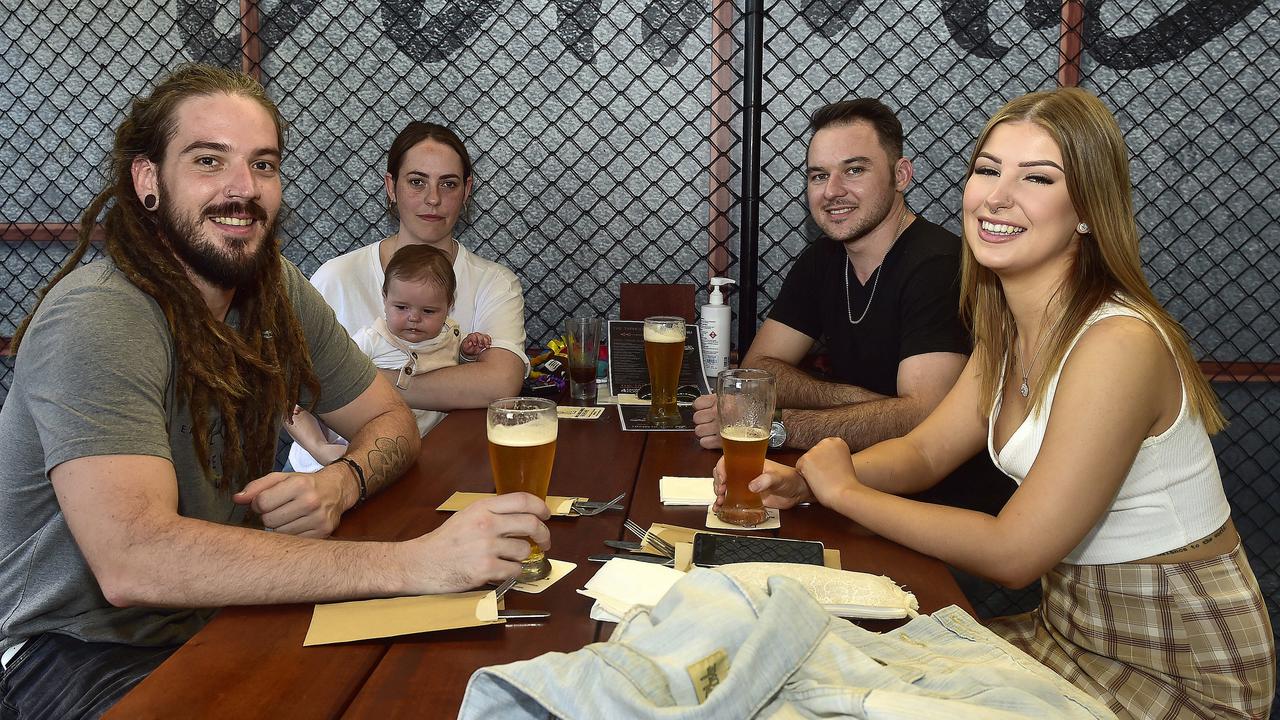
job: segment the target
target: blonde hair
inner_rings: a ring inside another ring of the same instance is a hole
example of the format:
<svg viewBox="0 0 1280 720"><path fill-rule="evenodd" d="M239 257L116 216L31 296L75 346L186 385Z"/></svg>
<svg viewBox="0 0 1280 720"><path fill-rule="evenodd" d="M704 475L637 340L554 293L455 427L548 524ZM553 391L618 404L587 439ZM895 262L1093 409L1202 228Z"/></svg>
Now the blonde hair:
<svg viewBox="0 0 1280 720"><path fill-rule="evenodd" d="M1091 230L1082 236L1068 274L1058 292L1060 312L1045 331L1045 367L1058 367L1079 330L1100 305L1111 298L1139 313L1162 334L1176 361L1191 410L1212 435L1226 426L1216 397L1199 368L1183 329L1158 303L1143 274L1132 201L1127 148L1115 118L1096 96L1078 88L1060 88L1026 95L1009 102L990 118L975 143L967 174L971 176L979 153L993 129L1004 122L1032 122L1053 137L1063 156L1067 189L1077 215ZM1018 332L997 275L977 262L966 240L961 253L961 312L975 339L974 355L980 374L980 398L984 413L989 412L1000 390L1002 371ZM1041 373L1030 389L1032 413L1043 403L1051 373Z"/></svg>

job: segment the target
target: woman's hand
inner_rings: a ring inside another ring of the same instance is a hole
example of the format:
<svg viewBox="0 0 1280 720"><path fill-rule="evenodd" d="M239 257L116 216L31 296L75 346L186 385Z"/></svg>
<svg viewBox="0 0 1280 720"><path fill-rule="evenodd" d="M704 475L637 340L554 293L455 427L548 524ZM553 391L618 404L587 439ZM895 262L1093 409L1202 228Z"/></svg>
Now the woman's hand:
<svg viewBox="0 0 1280 720"><path fill-rule="evenodd" d="M838 496L846 491L859 489L863 487L856 477L849 447L842 438L825 438L807 452L797 461L796 469L817 501L825 506L832 507Z"/></svg>
<svg viewBox="0 0 1280 720"><path fill-rule="evenodd" d="M761 496L764 505L771 508L788 509L800 503L811 501L812 495L802 476L792 467L772 461L766 460L761 476L754 478L747 487ZM723 500L726 490L725 486L724 461L723 455L713 470L714 486L717 497L712 509L718 509Z"/></svg>

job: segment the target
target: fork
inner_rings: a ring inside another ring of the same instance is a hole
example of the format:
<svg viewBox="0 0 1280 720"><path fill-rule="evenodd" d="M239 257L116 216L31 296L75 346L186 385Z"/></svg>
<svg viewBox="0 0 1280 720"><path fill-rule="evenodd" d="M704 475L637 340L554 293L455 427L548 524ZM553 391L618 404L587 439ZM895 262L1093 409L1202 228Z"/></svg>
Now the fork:
<svg viewBox="0 0 1280 720"><path fill-rule="evenodd" d="M513 587L517 582L518 576L513 576L496 587L495 592L496 599L501 599L505 593Z"/></svg>
<svg viewBox="0 0 1280 720"><path fill-rule="evenodd" d="M572 509L580 516L592 516L597 515L609 509L621 509L621 502L625 497L626 493L622 493L608 502L600 503L596 503L576 501L572 504Z"/></svg>
<svg viewBox="0 0 1280 720"><path fill-rule="evenodd" d="M629 519L624 522L625 528L635 535L641 538L642 543L647 540L652 547L666 557L674 558L675 553L675 549L673 545L667 541L648 531L633 521Z"/></svg>

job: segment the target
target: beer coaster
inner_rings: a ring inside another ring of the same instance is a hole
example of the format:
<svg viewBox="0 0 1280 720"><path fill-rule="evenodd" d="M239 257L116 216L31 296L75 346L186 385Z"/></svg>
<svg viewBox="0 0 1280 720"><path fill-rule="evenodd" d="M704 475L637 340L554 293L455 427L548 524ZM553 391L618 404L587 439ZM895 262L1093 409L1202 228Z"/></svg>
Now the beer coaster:
<svg viewBox="0 0 1280 720"><path fill-rule="evenodd" d="M477 493L456 491L443 503L435 509L444 512L454 512L459 511L480 500L490 497L494 497L495 493ZM552 515L559 516L569 516L574 514L571 507L573 502L580 499L584 500L588 498L581 498L557 496L547 496L546 502Z"/></svg>
<svg viewBox="0 0 1280 720"><path fill-rule="evenodd" d="M765 521L753 527L746 527L722 522L709 506L706 518L706 527L710 529L722 529L740 531L757 531L775 529L780 528L780 511L773 508L767 508L767 517Z"/></svg>
<svg viewBox="0 0 1280 720"><path fill-rule="evenodd" d="M559 419L595 420L600 418L604 412L604 408L597 406L571 406L557 405L557 415Z"/></svg>
<svg viewBox="0 0 1280 720"><path fill-rule="evenodd" d="M567 575L578 566L574 563L547 558L551 565L551 573L544 579L528 583L518 583L512 587L512 590L527 593L540 593Z"/></svg>

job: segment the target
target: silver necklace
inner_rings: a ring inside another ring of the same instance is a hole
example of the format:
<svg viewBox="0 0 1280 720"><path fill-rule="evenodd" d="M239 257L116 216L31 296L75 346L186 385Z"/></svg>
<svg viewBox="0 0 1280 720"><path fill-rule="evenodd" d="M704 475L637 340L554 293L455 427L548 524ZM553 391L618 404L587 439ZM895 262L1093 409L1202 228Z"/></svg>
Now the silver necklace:
<svg viewBox="0 0 1280 720"><path fill-rule="evenodd" d="M908 215L908 211L905 207L900 217L896 234L885 252L880 265L874 272L875 277L870 295L861 315L855 320L852 315L849 279L851 260L846 259L844 278L844 283L846 298L846 308L850 324L856 326L864 320L868 313L875 295L882 267L889 252L903 233Z"/></svg>
<svg viewBox="0 0 1280 720"><path fill-rule="evenodd" d="M1030 388L1028 382L1029 373L1032 369L1037 358L1044 346L1047 338L1048 328L1042 331L1042 336L1037 343L1036 349L1029 364L1025 365L1021 374L1021 382L1019 389L1021 396L1025 398L1029 396ZM1045 310L1046 316L1050 306L1062 288L1060 284L1046 303ZM1019 352L1019 360L1022 359Z"/></svg>
<svg viewBox="0 0 1280 720"><path fill-rule="evenodd" d="M1031 359L1031 362L1023 367L1023 371L1021 375L1021 383L1019 387L1019 392L1023 398L1029 397L1029 389L1028 379L1030 371L1044 346L1044 338L1039 341L1036 350Z"/></svg>

